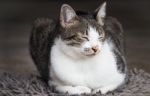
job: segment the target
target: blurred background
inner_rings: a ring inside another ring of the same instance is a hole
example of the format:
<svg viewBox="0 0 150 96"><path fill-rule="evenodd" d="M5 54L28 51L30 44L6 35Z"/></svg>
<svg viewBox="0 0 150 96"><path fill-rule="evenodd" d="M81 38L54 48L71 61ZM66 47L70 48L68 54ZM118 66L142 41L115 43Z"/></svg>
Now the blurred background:
<svg viewBox="0 0 150 96"><path fill-rule="evenodd" d="M37 18L43 17L50 18L58 18L61 4L66 3L71 5L74 9L86 11L92 11L96 9L103 1L101 0L67 0L69 1L61 0L0 0L0 70L2 71L6 71L24 74L32 74L36 73L36 69L30 57L28 49L28 43L33 21ZM116 17L122 24L124 29L126 45L127 57L128 64L129 68L141 68L148 72L150 72L150 0L107 0L107 15L110 16Z"/></svg>

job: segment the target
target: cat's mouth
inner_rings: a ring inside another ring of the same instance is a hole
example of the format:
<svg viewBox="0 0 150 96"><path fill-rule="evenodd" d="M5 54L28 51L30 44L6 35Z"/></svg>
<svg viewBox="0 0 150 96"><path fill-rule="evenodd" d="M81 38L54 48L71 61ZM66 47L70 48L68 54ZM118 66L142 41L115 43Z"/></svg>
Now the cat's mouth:
<svg viewBox="0 0 150 96"><path fill-rule="evenodd" d="M95 56L97 54L88 54L85 56Z"/></svg>
<svg viewBox="0 0 150 96"><path fill-rule="evenodd" d="M87 56L94 56L100 53L100 50L95 51L97 52L86 53L85 51L84 55Z"/></svg>

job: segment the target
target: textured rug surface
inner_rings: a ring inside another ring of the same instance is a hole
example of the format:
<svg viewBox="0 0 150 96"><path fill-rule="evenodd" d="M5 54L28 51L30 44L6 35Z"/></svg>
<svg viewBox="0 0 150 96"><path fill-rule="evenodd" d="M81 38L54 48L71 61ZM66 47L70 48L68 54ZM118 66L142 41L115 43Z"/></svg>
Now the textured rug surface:
<svg viewBox="0 0 150 96"><path fill-rule="evenodd" d="M68 96L67 94L53 93L55 92L53 88L51 88L47 87L45 83L44 83L39 79L35 76L33 75L27 76L19 75L8 73L1 72L0 75L0 96ZM145 72L142 70L137 70L135 69L129 72L129 80L128 84L123 87L123 89L109 93L106 95L102 95L99 93L98 93L95 95L92 96L150 96L150 74ZM93 95L89 95L87 96L91 96ZM83 96L85 96L84 94Z"/></svg>

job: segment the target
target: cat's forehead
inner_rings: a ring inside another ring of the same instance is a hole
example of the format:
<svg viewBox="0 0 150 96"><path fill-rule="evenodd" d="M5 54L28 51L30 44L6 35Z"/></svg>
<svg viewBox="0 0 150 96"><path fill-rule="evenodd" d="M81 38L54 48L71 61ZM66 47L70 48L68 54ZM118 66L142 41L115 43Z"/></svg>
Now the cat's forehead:
<svg viewBox="0 0 150 96"><path fill-rule="evenodd" d="M96 29L96 30L100 30L104 28L95 20L93 19L87 19L88 23L88 27L92 27Z"/></svg>
<svg viewBox="0 0 150 96"><path fill-rule="evenodd" d="M102 28L103 27L99 25L96 21L97 20L86 18L80 18L79 22L75 25L69 28L68 27L68 31L75 33L79 33L77 32L83 33L89 29L91 27L95 29L99 32Z"/></svg>

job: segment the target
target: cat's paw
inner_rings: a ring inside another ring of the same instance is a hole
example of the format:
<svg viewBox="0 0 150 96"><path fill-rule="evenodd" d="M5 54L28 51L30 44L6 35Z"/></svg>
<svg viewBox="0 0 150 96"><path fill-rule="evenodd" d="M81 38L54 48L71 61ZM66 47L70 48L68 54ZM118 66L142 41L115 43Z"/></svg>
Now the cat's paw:
<svg viewBox="0 0 150 96"><path fill-rule="evenodd" d="M92 93L91 92L91 89L87 87L81 86L76 86L75 89L78 90L78 93L83 94L83 93L88 94Z"/></svg>
<svg viewBox="0 0 150 96"><path fill-rule="evenodd" d="M107 92L108 91L101 88L99 88L94 90L93 90L92 94L98 94L96 93L106 94Z"/></svg>
<svg viewBox="0 0 150 96"><path fill-rule="evenodd" d="M92 94L101 93L101 94L105 94L116 89L118 87L115 85L111 85L103 87L93 90Z"/></svg>
<svg viewBox="0 0 150 96"><path fill-rule="evenodd" d="M91 89L87 87L83 86L74 86L76 87L68 86L60 86L56 87L56 90L60 92L67 93L71 95L75 95L86 94L90 94L91 93Z"/></svg>

